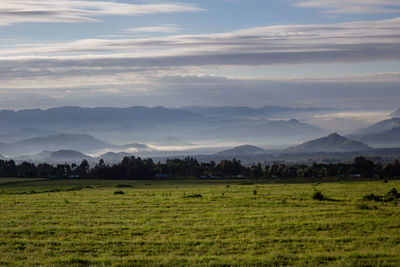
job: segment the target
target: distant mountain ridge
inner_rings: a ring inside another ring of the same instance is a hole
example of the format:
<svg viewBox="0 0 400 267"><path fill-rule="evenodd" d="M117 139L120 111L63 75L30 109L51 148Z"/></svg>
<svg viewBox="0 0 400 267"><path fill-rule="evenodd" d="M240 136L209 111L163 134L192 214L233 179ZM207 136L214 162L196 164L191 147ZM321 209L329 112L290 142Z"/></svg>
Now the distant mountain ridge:
<svg viewBox="0 0 400 267"><path fill-rule="evenodd" d="M381 133L385 131L390 130L394 128L400 127L400 118L392 118L386 120L380 121L366 128L359 129L355 131L350 135L348 136L363 135L367 135Z"/></svg>
<svg viewBox="0 0 400 267"><path fill-rule="evenodd" d="M384 120L365 128L357 130L348 136L348 137L375 147L400 147L400 118L391 118L393 119Z"/></svg>
<svg viewBox="0 0 400 267"><path fill-rule="evenodd" d="M41 137L37 137L20 141L15 143L0 143L0 150L3 153L13 155L32 155L37 153L40 151L52 151L65 150L80 151L85 153L89 153L107 149L126 150L144 150L149 149L145 144L135 143L123 145L115 145L107 143L90 135L84 134L59 134L57 135L52 135Z"/></svg>
<svg viewBox="0 0 400 267"><path fill-rule="evenodd" d="M108 127L117 125L120 126L131 126L137 124L142 124L157 123L162 124L168 121L169 123L176 122L186 122L200 119L201 115L186 111L182 111L175 109L168 109L164 107L157 107L151 108L147 107L137 106L126 108L110 108L106 107L92 108L88 108L70 106L66 107L55 108L44 110L40 109L24 110L17 111L5 110L0 110L0 124L11 126L16 129L29 127L36 128L56 129L68 127L74 128L83 128L99 126Z"/></svg>
<svg viewBox="0 0 400 267"><path fill-rule="evenodd" d="M78 151L68 150L58 150L60 151L55 151L50 153L47 158L42 159L42 161L47 162L78 162L84 159L91 159L91 157L82 153Z"/></svg>
<svg viewBox="0 0 400 267"><path fill-rule="evenodd" d="M367 145L360 142L349 139L340 135L336 133L334 133L325 137L309 141L297 146L289 148L288 151L291 152L313 153L318 152L348 152L367 151L373 149Z"/></svg>
<svg viewBox="0 0 400 267"><path fill-rule="evenodd" d="M110 145L92 136L85 134L59 134L57 135L51 135L42 137L38 137L25 140L21 141L15 144L27 147L38 147L44 150L52 150L56 146L64 147L71 149L94 150L109 147Z"/></svg>
<svg viewBox="0 0 400 267"><path fill-rule="evenodd" d="M21 156L14 159L20 162L24 161L33 162L45 162L50 164L75 163L79 163L85 159L89 161L92 164L98 163L99 160L102 159L108 164L112 164L121 162L124 157L128 156L128 157L133 155L130 153L122 152L116 153L112 152L108 152L96 157L88 155L76 150L58 150L54 151L43 151L34 155L30 156Z"/></svg>
<svg viewBox="0 0 400 267"><path fill-rule="evenodd" d="M282 114L308 112L313 112L317 111L324 112L336 110L333 108L322 108L318 107L300 108L296 108L277 106L264 106L255 108L244 106L219 106L221 107L213 106L188 106L178 109L183 110L191 111L191 112L205 115L218 116L227 116L229 117L234 116L243 117L266 116L270 116L278 114Z"/></svg>
<svg viewBox="0 0 400 267"><path fill-rule="evenodd" d="M26 155L38 153L40 151L53 151L62 149L77 150L88 152L107 148L112 146L92 136L85 134L59 134L57 135L52 135L32 138L24 140L14 143L0 143L0 151L5 154L12 155Z"/></svg>
<svg viewBox="0 0 400 267"><path fill-rule="evenodd" d="M241 145L243 146L238 146L231 149L228 149L217 153L217 155L221 156L226 155L226 156L233 155L239 155L258 154L264 153L267 152L263 149L259 147L251 145Z"/></svg>
<svg viewBox="0 0 400 267"><path fill-rule="evenodd" d="M320 128L313 125L301 122L295 119L290 119L292 120L281 120L271 121L266 124L272 128L277 129L284 131L284 132L280 134L287 134L287 131L294 132L298 134L302 134L310 132L313 132L317 134L323 132Z"/></svg>
<svg viewBox="0 0 400 267"><path fill-rule="evenodd" d="M400 109L398 109L398 110L392 113L391 116L394 117L400 117Z"/></svg>
<svg viewBox="0 0 400 267"><path fill-rule="evenodd" d="M27 146L35 147L33 142L42 143L41 139L49 137L49 133L56 135L62 133L90 135L120 147L121 150L128 149L124 144L138 143L145 144L154 144L158 146L189 146L210 141L217 142L227 142L231 141L260 143L262 141L279 145L288 142L292 143L322 136L326 133L318 127L294 119L280 120L269 118L269 114L290 111L301 110L282 107L270 107L256 108L240 107L186 108L144 107L140 106L124 108L86 108L69 106L44 110L39 109L15 111L5 110L0 111L0 125L2 125L2 131L0 135L0 153L6 154L1 148L6 148L7 144L24 141ZM78 149L85 153L93 149L84 144L84 148L73 146L42 147L38 150L39 144L35 148L35 153L45 150L68 149L74 150ZM95 146L102 148L106 145L99 142ZM29 153L19 149L15 152L22 152L23 155ZM31 143L25 140L34 138ZM216 114L208 114L213 111ZM26 131L20 129L31 129Z"/></svg>
<svg viewBox="0 0 400 267"><path fill-rule="evenodd" d="M396 127L396 128L379 133L369 135L365 135L358 137L356 137L357 140L363 142L376 146L381 147L391 147L400 146L400 127Z"/></svg>
<svg viewBox="0 0 400 267"><path fill-rule="evenodd" d="M59 134L55 131L52 131L44 129L34 128L23 128L19 129L10 131L7 133L2 133L0 134L0 138L1 142L6 143L14 143L19 141L37 137L41 137L50 135L54 135Z"/></svg>

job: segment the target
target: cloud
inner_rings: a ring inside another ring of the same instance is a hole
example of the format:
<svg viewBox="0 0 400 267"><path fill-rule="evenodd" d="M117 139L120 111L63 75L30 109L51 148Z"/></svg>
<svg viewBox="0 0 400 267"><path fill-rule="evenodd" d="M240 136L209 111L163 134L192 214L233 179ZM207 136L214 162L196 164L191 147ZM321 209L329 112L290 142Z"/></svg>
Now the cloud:
<svg viewBox="0 0 400 267"><path fill-rule="evenodd" d="M305 1L301 1L293 5L305 8L313 8L321 10L322 13L333 14L384 14L391 13L396 14L400 13L400 4L398 0L317 0L309 0Z"/></svg>
<svg viewBox="0 0 400 267"><path fill-rule="evenodd" d="M140 27L125 29L124 32L129 33L174 33L178 32L182 30L179 26L171 24L165 24L167 25L163 25L148 27Z"/></svg>
<svg viewBox="0 0 400 267"><path fill-rule="evenodd" d="M300 106L343 106L384 106L397 107L399 100L398 86L400 82L399 73L372 73L364 76L328 77L312 79L251 79L203 76L198 75L216 67L228 69L233 66L237 69L246 66L307 63L358 62L381 60L400 60L400 18L388 20L343 23L326 25L287 25L258 27L224 33L193 35L173 35L149 38L145 37L118 39L87 39L61 43L36 43L20 45L8 45L0 48L0 105L4 108L69 105L98 106L162 105L171 106L194 105L246 105L257 106L269 104Z"/></svg>
<svg viewBox="0 0 400 267"><path fill-rule="evenodd" d="M383 60L400 60L400 18L388 20L343 23L324 25L293 25L269 26L245 29L226 33L194 35L172 35L163 37L120 39L86 39L69 42L57 43L40 43L9 46L0 50L0 62L5 66L15 65L16 69L30 65L35 68L60 67L91 67L95 68L134 67L166 67L216 65L261 65L311 63L356 62Z"/></svg>
<svg viewBox="0 0 400 267"><path fill-rule="evenodd" d="M163 13L188 12L200 11L203 9L190 5L181 3L161 4L133 4L105 1L57 0L33 0L29 1L19 0L2 0L0 4L0 26L9 25L24 22L93 22L98 21L92 17L98 16L111 15L145 15Z"/></svg>

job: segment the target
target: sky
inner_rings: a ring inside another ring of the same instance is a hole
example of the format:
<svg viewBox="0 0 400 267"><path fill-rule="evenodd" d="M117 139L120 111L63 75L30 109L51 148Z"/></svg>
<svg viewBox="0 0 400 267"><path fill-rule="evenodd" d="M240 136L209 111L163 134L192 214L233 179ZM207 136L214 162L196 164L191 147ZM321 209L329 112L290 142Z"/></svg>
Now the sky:
<svg viewBox="0 0 400 267"><path fill-rule="evenodd" d="M252 106L275 105L297 107L311 107L366 108L394 110L400 108L400 0L217 0L189 1L139 0L135 1L27 0L1 0L0 5L0 109L25 109L64 106L108 106L123 107L135 105L177 107L193 105L220 106Z"/></svg>

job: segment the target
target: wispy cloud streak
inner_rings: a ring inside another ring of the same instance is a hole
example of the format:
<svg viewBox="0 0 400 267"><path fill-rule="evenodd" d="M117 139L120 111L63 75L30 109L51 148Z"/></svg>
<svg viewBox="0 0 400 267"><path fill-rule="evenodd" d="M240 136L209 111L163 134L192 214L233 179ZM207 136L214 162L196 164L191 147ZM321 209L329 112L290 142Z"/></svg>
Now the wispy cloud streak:
<svg viewBox="0 0 400 267"><path fill-rule="evenodd" d="M196 35L176 35L154 38L108 39L85 39L71 42L57 43L28 44L0 49L0 60L15 61L24 61L28 64L58 64L72 66L126 66L169 66L202 65L266 65L287 63L342 62L400 59L400 18L389 20L345 23L325 25L289 25L252 28L225 33Z"/></svg>
<svg viewBox="0 0 400 267"><path fill-rule="evenodd" d="M163 25L148 27L142 27L130 28L123 30L123 32L128 33L176 33L182 30L179 26L171 24L165 24L167 25Z"/></svg>
<svg viewBox="0 0 400 267"><path fill-rule="evenodd" d="M58 0L33 0L29 1L19 0L2 0L0 3L0 26L9 25L24 22L94 22L98 20L92 17L107 15L144 15L164 13L185 12L193 12L203 10L195 6L182 3L162 4L133 4L105 1Z"/></svg>
<svg viewBox="0 0 400 267"><path fill-rule="evenodd" d="M300 1L299 3L295 3L295 6L306 8L313 8L321 10L322 13L333 14L379 14L392 13L396 14L400 13L400 2L397 0L317 0L308 0L306 1Z"/></svg>

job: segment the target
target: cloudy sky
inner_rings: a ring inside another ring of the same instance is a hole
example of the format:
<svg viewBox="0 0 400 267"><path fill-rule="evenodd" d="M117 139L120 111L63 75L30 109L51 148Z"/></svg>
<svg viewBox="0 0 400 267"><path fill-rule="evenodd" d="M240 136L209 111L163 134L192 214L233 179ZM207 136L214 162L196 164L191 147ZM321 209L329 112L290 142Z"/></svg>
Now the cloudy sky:
<svg viewBox="0 0 400 267"><path fill-rule="evenodd" d="M245 105L250 106L277 105L301 107L311 106L332 107L370 107L384 109L398 109L400 100L400 0L205 0L201 1L183 0L178 2L165 0L106 0L102 1L60 0L0 0L0 109L44 108L69 105L92 106L131 106L136 105L177 107L191 105Z"/></svg>

